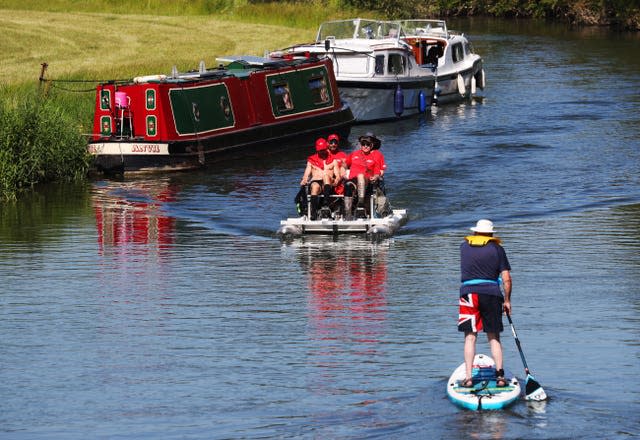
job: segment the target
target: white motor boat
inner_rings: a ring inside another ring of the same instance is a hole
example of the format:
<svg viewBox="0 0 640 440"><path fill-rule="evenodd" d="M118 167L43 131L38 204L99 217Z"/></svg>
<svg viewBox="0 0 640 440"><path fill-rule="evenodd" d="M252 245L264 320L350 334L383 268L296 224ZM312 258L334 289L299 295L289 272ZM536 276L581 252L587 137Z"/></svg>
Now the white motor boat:
<svg viewBox="0 0 640 440"><path fill-rule="evenodd" d="M402 226L408 221L407 209L391 209L385 196L377 190L376 195L368 197L368 209L356 208L353 215L345 215L343 200L343 196L333 195L328 207L321 209L316 219L308 215L311 211L310 198L307 197L307 208L300 211L300 216L281 220L277 234L280 238L285 240L306 235L337 235L342 234L365 235L371 238L378 239L390 237Z"/></svg>
<svg viewBox="0 0 640 440"><path fill-rule="evenodd" d="M412 47L415 58L420 66L431 69L436 76L435 99L437 104L455 101L475 96L477 89L485 89L485 74L481 57L474 52L470 42L464 34L448 30L444 20L414 19L401 21L404 41Z"/></svg>
<svg viewBox="0 0 640 440"><path fill-rule="evenodd" d="M435 75L431 69L420 67L416 60L411 46L402 38L403 32L400 22L374 20L355 18L357 19L330 21L321 24L315 42L297 45L270 54L271 57L295 58L310 57L329 57L332 61L340 96L350 107L357 122L366 122L387 120L410 116L427 110L432 103L435 84Z"/></svg>

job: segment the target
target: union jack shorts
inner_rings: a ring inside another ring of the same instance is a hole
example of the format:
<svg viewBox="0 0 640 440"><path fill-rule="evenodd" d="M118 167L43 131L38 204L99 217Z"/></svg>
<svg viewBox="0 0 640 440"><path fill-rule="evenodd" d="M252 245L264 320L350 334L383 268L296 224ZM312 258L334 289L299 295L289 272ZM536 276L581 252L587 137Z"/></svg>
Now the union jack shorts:
<svg viewBox="0 0 640 440"><path fill-rule="evenodd" d="M458 330L462 332L472 332L476 333L482 331L489 333L498 333L502 332L504 328L502 322L503 298L498 296L473 293L460 296L459 301L459 307Z"/></svg>

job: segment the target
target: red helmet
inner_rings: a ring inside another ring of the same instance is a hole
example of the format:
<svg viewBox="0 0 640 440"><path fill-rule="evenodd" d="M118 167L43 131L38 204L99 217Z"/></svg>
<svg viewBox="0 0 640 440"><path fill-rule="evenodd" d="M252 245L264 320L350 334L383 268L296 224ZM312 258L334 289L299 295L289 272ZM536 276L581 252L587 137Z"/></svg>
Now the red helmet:
<svg viewBox="0 0 640 440"><path fill-rule="evenodd" d="M337 141L339 144L340 139L338 135L336 134L332 134L328 136L327 141L329 142L333 140Z"/></svg>
<svg viewBox="0 0 640 440"><path fill-rule="evenodd" d="M316 151L320 151L325 150L328 148L328 144L326 140L323 138L318 138L316 141L315 145Z"/></svg>

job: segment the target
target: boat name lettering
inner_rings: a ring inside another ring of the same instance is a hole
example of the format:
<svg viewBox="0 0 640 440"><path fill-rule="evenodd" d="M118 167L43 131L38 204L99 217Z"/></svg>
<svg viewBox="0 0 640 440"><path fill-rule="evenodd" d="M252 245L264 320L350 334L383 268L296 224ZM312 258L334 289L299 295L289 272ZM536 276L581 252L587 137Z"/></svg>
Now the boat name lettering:
<svg viewBox="0 0 640 440"><path fill-rule="evenodd" d="M132 153L160 153L160 147L159 145L151 144L132 144L131 149Z"/></svg>

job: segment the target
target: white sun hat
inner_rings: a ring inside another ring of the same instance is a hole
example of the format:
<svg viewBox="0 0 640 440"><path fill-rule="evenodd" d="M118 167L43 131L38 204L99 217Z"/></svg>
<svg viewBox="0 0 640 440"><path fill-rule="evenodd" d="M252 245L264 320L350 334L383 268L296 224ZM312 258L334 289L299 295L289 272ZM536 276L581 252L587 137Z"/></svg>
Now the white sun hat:
<svg viewBox="0 0 640 440"><path fill-rule="evenodd" d="M471 227L470 230L474 232L483 233L494 233L495 231L493 226L493 222L487 219L480 219L482 220L478 220L475 227Z"/></svg>

